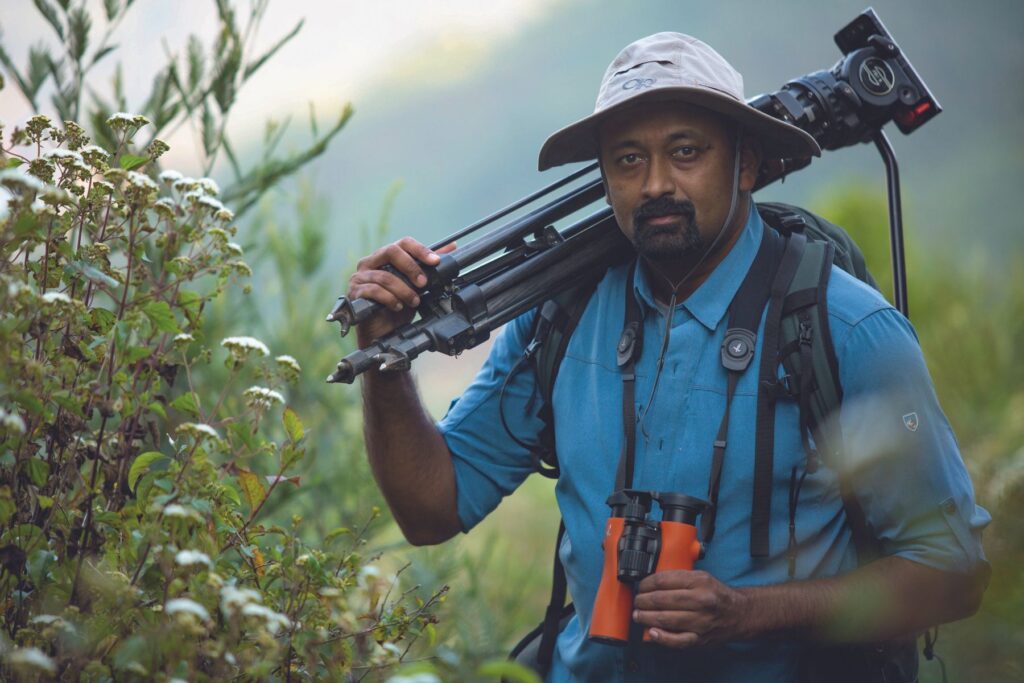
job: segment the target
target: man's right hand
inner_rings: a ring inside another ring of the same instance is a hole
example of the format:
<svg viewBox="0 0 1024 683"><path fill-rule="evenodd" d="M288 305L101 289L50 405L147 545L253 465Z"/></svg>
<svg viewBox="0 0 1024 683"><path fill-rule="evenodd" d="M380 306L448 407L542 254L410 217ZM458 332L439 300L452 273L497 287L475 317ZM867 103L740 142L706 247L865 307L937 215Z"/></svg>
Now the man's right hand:
<svg viewBox="0 0 1024 683"><path fill-rule="evenodd" d="M411 237L405 237L379 249L358 261L356 270L350 278L347 296L351 300L362 298L380 303L386 308L357 325L357 336L359 347L364 348L375 340L411 321L420 302L419 289L426 285L427 279L422 266L435 266L441 260L437 253L445 253L455 248L454 243L435 252ZM394 272L382 269L389 265L406 278L408 282Z"/></svg>
<svg viewBox="0 0 1024 683"><path fill-rule="evenodd" d="M371 372L363 375L364 419L365 442L372 471L397 522L408 540L417 545L440 543L458 533L462 528L457 509L454 471L449 450L433 419L424 408L409 373L382 374ZM411 321L420 302L419 292L428 283L423 267L438 265L441 255L455 249L454 242L434 252L411 237L406 237L379 249L359 261L350 281L347 296L351 299L362 298L382 304L385 308L357 325L357 339L361 349L398 327ZM383 270L390 265L395 271Z"/></svg>

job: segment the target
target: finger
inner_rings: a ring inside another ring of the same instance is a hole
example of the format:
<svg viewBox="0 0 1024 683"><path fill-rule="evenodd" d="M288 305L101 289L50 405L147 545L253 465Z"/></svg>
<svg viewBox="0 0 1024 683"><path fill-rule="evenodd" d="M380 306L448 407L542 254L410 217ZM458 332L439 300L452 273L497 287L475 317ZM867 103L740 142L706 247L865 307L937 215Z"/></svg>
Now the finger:
<svg viewBox="0 0 1024 683"><path fill-rule="evenodd" d="M427 279L420 262L425 254L430 254L431 252L411 238L402 238L404 239L385 247L386 262L406 278L414 287L422 287L426 285Z"/></svg>
<svg viewBox="0 0 1024 683"><path fill-rule="evenodd" d="M680 649L692 647L698 644L700 638L698 634L690 632L672 632L661 629L651 629L649 632L650 637L653 642L664 646Z"/></svg>
<svg viewBox="0 0 1024 683"><path fill-rule="evenodd" d="M368 283L355 287L350 288L348 297L353 300L362 298L376 302L393 311L401 311L406 306L395 295L386 289L372 283Z"/></svg>
<svg viewBox="0 0 1024 683"><path fill-rule="evenodd" d="M355 273L350 280L349 299L364 298L376 301L394 309L394 303L400 303L407 306L415 307L419 305L420 297L404 280L392 273L380 270L374 270Z"/></svg>
<svg viewBox="0 0 1024 683"><path fill-rule="evenodd" d="M680 589L676 590L667 590L651 591L636 595L633 605L639 610L690 610L697 611L707 607L709 594L705 591L689 589Z"/></svg>
<svg viewBox="0 0 1024 683"><path fill-rule="evenodd" d="M434 253L439 254L444 254L449 253L453 251L457 248L457 244L454 241L446 245L437 249Z"/></svg>
<svg viewBox="0 0 1024 683"><path fill-rule="evenodd" d="M669 590L693 588L707 584L711 577L707 572L696 570L669 570L654 573L644 578L637 586L637 594L662 590Z"/></svg>
<svg viewBox="0 0 1024 683"><path fill-rule="evenodd" d="M437 265L440 259L438 255L428 247L411 237L403 237L396 244L410 255L413 259L430 266Z"/></svg>
<svg viewBox="0 0 1024 683"><path fill-rule="evenodd" d="M644 626L675 632L702 632L706 626L706 615L697 612L684 610L638 610L633 611L633 621Z"/></svg>

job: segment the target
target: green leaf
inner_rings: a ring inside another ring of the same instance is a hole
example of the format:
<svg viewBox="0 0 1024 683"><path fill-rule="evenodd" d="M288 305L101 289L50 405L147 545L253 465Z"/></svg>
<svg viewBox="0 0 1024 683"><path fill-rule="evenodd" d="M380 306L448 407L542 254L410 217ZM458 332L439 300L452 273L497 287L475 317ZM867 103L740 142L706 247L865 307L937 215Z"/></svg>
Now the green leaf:
<svg viewBox="0 0 1024 683"><path fill-rule="evenodd" d="M143 308L143 312L155 327L161 331L167 333L176 334L180 332L176 322L175 316L168 303L164 301L153 301L146 304Z"/></svg>
<svg viewBox="0 0 1024 683"><path fill-rule="evenodd" d="M69 32L69 50L76 61L80 61L85 53L88 43L88 36L91 26L91 19L84 7L76 7L67 13Z"/></svg>
<svg viewBox="0 0 1024 683"><path fill-rule="evenodd" d="M481 675L509 681L515 683L541 683L541 680L536 673L524 666L515 662L506 660L497 660L487 662L479 667L478 672Z"/></svg>
<svg viewBox="0 0 1024 683"><path fill-rule="evenodd" d="M244 423L240 422L233 422L228 427L228 432L244 445L250 452L254 452L258 449L259 445L252 434L251 427Z"/></svg>
<svg viewBox="0 0 1024 683"><path fill-rule="evenodd" d="M247 470L239 470L237 478L242 490L242 492L251 508L254 509L264 500L266 493L265 487L259 476L252 472Z"/></svg>
<svg viewBox="0 0 1024 683"><path fill-rule="evenodd" d="M104 0L104 7L107 20L110 21L116 17L120 9L119 4L120 6L119 0Z"/></svg>
<svg viewBox="0 0 1024 683"><path fill-rule="evenodd" d="M27 474L31 482L38 487L42 487L46 484L50 471L49 465L44 461L37 457L33 457L26 460L24 466Z"/></svg>
<svg viewBox="0 0 1024 683"><path fill-rule="evenodd" d="M109 310L102 308L93 308L90 313L92 318L93 324L101 334L107 334L116 321L116 317L114 313Z"/></svg>
<svg viewBox="0 0 1024 683"><path fill-rule="evenodd" d="M6 526L9 521L16 511L16 506L11 497L9 486L0 487L0 526Z"/></svg>
<svg viewBox="0 0 1024 683"><path fill-rule="evenodd" d="M130 346L123 355L123 361L129 364L134 363L141 359L149 356L153 353L154 349L143 346Z"/></svg>
<svg viewBox="0 0 1024 683"><path fill-rule="evenodd" d="M158 401L154 401L147 404L147 409L151 412L155 413L165 420L167 419L167 414L163 404Z"/></svg>
<svg viewBox="0 0 1024 683"><path fill-rule="evenodd" d="M56 10L47 0L33 0L37 9L51 26L63 42L64 39L64 30Z"/></svg>
<svg viewBox="0 0 1024 683"><path fill-rule="evenodd" d="M299 441L303 438L305 433L303 424L294 410L289 407L285 407L283 414L283 421L286 432L290 440L294 443Z"/></svg>
<svg viewBox="0 0 1024 683"><path fill-rule="evenodd" d="M161 460L168 460L167 456L157 451L151 451L140 454L136 457L129 470L127 482L130 490L134 492L137 483L140 477L148 472L153 464Z"/></svg>
<svg viewBox="0 0 1024 683"><path fill-rule="evenodd" d="M228 499L232 501L235 506L241 506L241 501L238 490L229 483L225 482L221 484L221 489Z"/></svg>
<svg viewBox="0 0 1024 683"><path fill-rule="evenodd" d="M24 391L18 391L13 394L13 400L34 415L43 415L45 412L45 408L42 402L32 392Z"/></svg>
<svg viewBox="0 0 1024 683"><path fill-rule="evenodd" d="M198 293L187 290L179 290L177 300L178 305L182 308L188 320L195 325L201 310L202 298Z"/></svg>
<svg viewBox="0 0 1024 683"><path fill-rule="evenodd" d="M80 261L68 262L65 267L66 271L79 272L88 279L94 282L107 285L112 288L116 288L119 284L116 280L90 264Z"/></svg>
<svg viewBox="0 0 1024 683"><path fill-rule="evenodd" d="M305 19L301 19L297 24L290 32L283 37L262 55L254 61L249 63L246 67L243 74L243 80L247 80L251 76L288 42L295 37L302 27Z"/></svg>
<svg viewBox="0 0 1024 683"><path fill-rule="evenodd" d="M129 154L125 154L120 157L119 164L122 169L127 170L133 170L143 165L149 161L149 157L140 156Z"/></svg>
<svg viewBox="0 0 1024 683"><path fill-rule="evenodd" d="M82 418L82 408L77 400L73 398L68 390L58 390L51 393L51 400L58 405L72 414Z"/></svg>
<svg viewBox="0 0 1024 683"><path fill-rule="evenodd" d="M24 161L20 159L11 157L7 160L6 165L7 169L13 168L23 165Z"/></svg>
<svg viewBox="0 0 1024 683"><path fill-rule="evenodd" d="M339 536L352 533L348 527L339 527L334 529L327 534L324 539L324 544L326 545Z"/></svg>
<svg viewBox="0 0 1024 683"><path fill-rule="evenodd" d="M186 393L179 396L171 402L170 406L175 409L198 417L199 409L195 396L191 393Z"/></svg>

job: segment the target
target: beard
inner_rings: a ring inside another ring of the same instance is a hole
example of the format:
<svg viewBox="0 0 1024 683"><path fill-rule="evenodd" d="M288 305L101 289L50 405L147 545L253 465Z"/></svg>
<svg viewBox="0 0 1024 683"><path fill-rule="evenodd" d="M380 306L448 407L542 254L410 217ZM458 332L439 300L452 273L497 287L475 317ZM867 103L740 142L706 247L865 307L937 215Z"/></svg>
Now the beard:
<svg viewBox="0 0 1024 683"><path fill-rule="evenodd" d="M695 219L695 208L691 201L678 202L668 197L661 197L646 202L633 211L633 219L634 230L632 240L637 253L651 261L670 261L682 259L703 252L704 240ZM649 225L647 219L671 214L679 217L679 223L668 225Z"/></svg>

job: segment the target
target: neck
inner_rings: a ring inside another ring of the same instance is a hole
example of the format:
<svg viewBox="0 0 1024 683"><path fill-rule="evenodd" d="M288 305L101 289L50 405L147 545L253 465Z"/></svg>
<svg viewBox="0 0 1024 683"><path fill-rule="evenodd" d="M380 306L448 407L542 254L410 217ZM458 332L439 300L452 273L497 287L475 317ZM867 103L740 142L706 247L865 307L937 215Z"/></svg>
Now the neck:
<svg viewBox="0 0 1024 683"><path fill-rule="evenodd" d="M685 300L702 285L729 253L742 233L748 218L751 197L747 194L739 197L736 206L736 210L731 224L725 228L727 233L714 248L713 252L700 261L701 255L668 261L652 262L644 258L640 259L650 274L650 281L654 297L659 302L666 305L670 303L674 295L677 303Z"/></svg>

